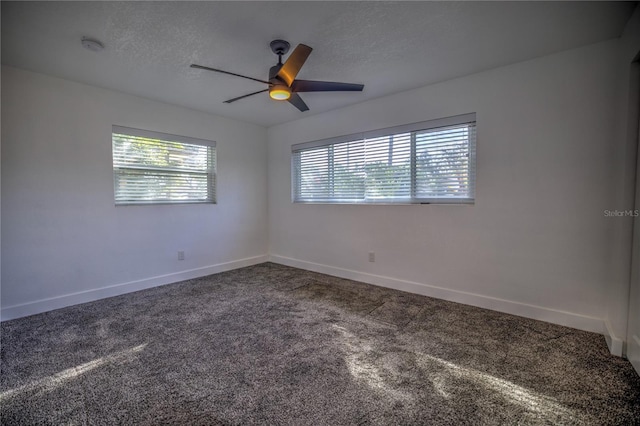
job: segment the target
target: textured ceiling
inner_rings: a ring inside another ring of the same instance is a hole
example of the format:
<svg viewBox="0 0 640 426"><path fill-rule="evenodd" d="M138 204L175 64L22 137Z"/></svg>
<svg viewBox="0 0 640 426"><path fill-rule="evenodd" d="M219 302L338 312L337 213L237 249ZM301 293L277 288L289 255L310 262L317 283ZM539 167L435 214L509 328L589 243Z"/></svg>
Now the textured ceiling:
<svg viewBox="0 0 640 426"><path fill-rule="evenodd" d="M2 63L39 72L267 126L378 97L619 36L634 7L633 2L241 2L10 2L2 1ZM189 68L189 64L197 63L267 80L269 67L275 64L277 57L269 50L269 41L278 38L288 40L293 46L303 42L314 49L298 78L340 81L366 84L363 93L313 93L301 94L311 110L302 113L286 102L271 101L266 93L225 105L224 100L262 89L263 84L230 76ZM101 40L106 48L98 54L82 48L80 42L82 35Z"/></svg>

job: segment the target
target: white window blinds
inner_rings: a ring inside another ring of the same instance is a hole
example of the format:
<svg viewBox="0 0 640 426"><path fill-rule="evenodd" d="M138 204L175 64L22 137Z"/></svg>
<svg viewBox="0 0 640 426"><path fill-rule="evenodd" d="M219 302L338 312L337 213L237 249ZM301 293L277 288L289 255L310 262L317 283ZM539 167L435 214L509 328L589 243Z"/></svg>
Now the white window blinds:
<svg viewBox="0 0 640 426"><path fill-rule="evenodd" d="M292 149L292 186L294 202L340 203L473 203L475 191L475 113L384 129L327 140L294 145Z"/></svg>
<svg viewBox="0 0 640 426"><path fill-rule="evenodd" d="M115 200L116 205L136 204L215 203L215 174L216 157L215 142L167 134L117 126L112 127L112 142Z"/></svg>

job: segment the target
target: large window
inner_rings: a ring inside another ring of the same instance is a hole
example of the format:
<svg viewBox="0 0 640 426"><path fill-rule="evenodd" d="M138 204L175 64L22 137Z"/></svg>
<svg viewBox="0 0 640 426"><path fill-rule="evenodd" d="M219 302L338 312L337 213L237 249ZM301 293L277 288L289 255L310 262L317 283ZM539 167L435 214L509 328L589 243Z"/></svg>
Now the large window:
<svg viewBox="0 0 640 426"><path fill-rule="evenodd" d="M142 204L211 203L215 203L215 171L216 157L215 142L117 126L112 127L112 141L115 201L115 205Z"/></svg>
<svg viewBox="0 0 640 426"><path fill-rule="evenodd" d="M475 191L475 113L384 129L353 135L295 145L292 148L292 197L294 202L311 203L473 203Z"/></svg>

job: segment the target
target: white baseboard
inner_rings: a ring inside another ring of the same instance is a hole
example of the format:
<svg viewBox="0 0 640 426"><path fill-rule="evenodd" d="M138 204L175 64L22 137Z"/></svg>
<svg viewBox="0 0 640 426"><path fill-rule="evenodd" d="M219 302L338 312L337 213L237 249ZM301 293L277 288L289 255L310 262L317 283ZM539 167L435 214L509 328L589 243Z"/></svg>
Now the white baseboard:
<svg viewBox="0 0 640 426"><path fill-rule="evenodd" d="M433 286L421 283L408 281L325 265L271 254L269 258L272 262L339 277L436 298L474 306L534 319L587 331L603 334L603 319L562 311L491 297Z"/></svg>
<svg viewBox="0 0 640 426"><path fill-rule="evenodd" d="M604 334L607 343L612 354L622 356L623 341L612 333L609 323L598 318L501 299L409 281L341 268L275 255L263 255L184 271L60 296L2 308L0 312L0 320L4 321L40 313L150 288L222 272L270 261L285 265L380 286L423 295L549 322L582 330Z"/></svg>
<svg viewBox="0 0 640 426"><path fill-rule="evenodd" d="M623 357L624 341L615 335L609 321L606 318L604 321L604 332L603 332L608 348L613 355Z"/></svg>
<svg viewBox="0 0 640 426"><path fill-rule="evenodd" d="M269 260L268 254L208 266L129 282L83 291L2 308L0 314L0 320L4 321L40 313L88 302L132 292L213 274L266 262Z"/></svg>

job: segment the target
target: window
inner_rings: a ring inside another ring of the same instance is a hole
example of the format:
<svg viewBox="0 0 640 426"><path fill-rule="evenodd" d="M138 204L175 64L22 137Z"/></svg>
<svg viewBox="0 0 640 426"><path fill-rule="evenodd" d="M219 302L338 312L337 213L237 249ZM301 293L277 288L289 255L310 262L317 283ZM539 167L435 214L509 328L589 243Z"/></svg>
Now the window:
<svg viewBox="0 0 640 426"><path fill-rule="evenodd" d="M112 141L115 199L115 205L148 204L211 203L215 203L216 155L215 142L117 126L112 126Z"/></svg>
<svg viewBox="0 0 640 426"><path fill-rule="evenodd" d="M292 197L294 202L309 203L473 203L475 191L475 113L384 129L359 134L300 144L292 146Z"/></svg>

